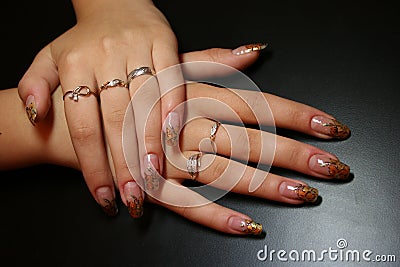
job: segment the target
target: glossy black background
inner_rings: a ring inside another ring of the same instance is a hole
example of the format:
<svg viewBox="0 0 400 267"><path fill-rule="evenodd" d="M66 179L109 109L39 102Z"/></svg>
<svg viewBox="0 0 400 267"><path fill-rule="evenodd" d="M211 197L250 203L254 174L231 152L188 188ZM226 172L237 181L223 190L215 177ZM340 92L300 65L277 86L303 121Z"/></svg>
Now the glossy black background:
<svg viewBox="0 0 400 267"><path fill-rule="evenodd" d="M332 114L352 128L351 139L340 142L328 142L278 129L278 133L315 145L336 154L352 168L353 179L346 183L322 181L301 174L273 168L273 172L306 181L320 190L323 203L314 207L294 207L233 194L227 195L217 203L246 213L264 225L267 236L263 238L250 238L225 235L192 223L160 207L147 204L143 218L133 221L123 207L116 219L107 218L92 199L79 172L55 166L42 166L1 173L0 261L6 266L159 266L166 264L176 266L396 266L400 263L399 218L399 149L400 114L399 100L400 42L399 11L392 1L213 1L155 1L169 19L177 35L182 52L215 47L231 48L253 42L266 41L270 44L257 63L245 72L265 91L314 106ZM2 3L0 34L1 38L1 88L15 87L36 53L42 47L74 24L74 15L69 1L18 1ZM362 251L368 249L377 254L396 254L397 263L353 263L327 260L317 263L299 262L259 261L256 253L266 245L269 249L298 250L312 249L319 252L330 247L337 250L336 241L341 238L347 239L348 249Z"/></svg>

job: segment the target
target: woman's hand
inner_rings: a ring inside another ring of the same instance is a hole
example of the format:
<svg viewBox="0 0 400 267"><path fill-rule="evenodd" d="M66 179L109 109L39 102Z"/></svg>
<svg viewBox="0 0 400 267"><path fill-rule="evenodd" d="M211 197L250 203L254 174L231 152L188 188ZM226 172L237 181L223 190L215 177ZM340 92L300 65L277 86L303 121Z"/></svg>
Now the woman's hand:
<svg viewBox="0 0 400 267"><path fill-rule="evenodd" d="M191 164L182 167L173 160L165 162L163 175L166 179L159 191L146 195L148 200L163 206L195 222L225 233L238 234L260 234L262 226L246 215L219 205L197 192L195 187L187 187L186 180L194 180L201 184L229 191L295 205L307 202L316 202L318 195L318 190L304 182L273 174L265 170L248 166L254 163L265 164L293 170L322 179L347 179L350 173L350 168L339 160L336 155L313 146L280 136L270 132L236 125L239 121L247 125L270 124L272 118L277 127L290 129L323 139L339 138L343 139L349 137L350 131L348 127L340 123L332 116L322 111L306 105L272 95L255 91L221 88L201 83L189 83L187 86L188 112L192 114L203 114L202 118L193 119L184 126L180 136L180 147L186 163L188 158L198 154L201 149L202 154L193 158L195 163L201 162L201 166L197 169ZM80 168L79 164L72 148L60 98L62 94L59 89L53 96L55 115L52 124L44 125L39 132L30 131L24 134L32 135L36 142L32 142L28 148L30 152L29 159L36 157L40 159L44 146L46 150L46 162ZM237 117L232 117L221 111L190 103L190 101L204 98L221 103L230 108ZM188 53L181 58L187 61L201 60L203 56L209 55L210 51ZM273 117L268 116L260 120L254 114L268 114L268 110L258 110L264 101L268 103ZM223 63L231 63L231 56L223 49L211 51L223 56L219 57ZM134 198L125 203L132 211L137 207ZM210 144L213 139L216 146L201 145L205 141ZM257 56L251 53L247 59L254 60ZM217 121L223 122L211 132ZM108 201L99 201L107 209ZM49 135L47 139L39 138L45 133ZM249 164L242 164L243 160L248 160ZM215 57L209 57L202 60L208 60ZM136 155L135 150L129 154ZM16 127L13 123L8 127ZM256 186L251 185L256 180Z"/></svg>
<svg viewBox="0 0 400 267"><path fill-rule="evenodd" d="M72 0L78 23L40 51L19 84L19 93L26 106L27 116L34 125L40 121L44 121L51 104L51 93L61 84L65 102L65 111L72 142L87 184L96 200L105 195L111 199L115 198L113 178L118 181L120 192L124 192L123 187L126 182L135 179L140 181L141 177L132 177L128 171L123 156L121 140L121 123L130 99L135 93L137 89L148 77L161 70L179 63L179 59L176 38L167 20L150 0ZM165 95L162 99L158 115L153 117L153 125L145 131L137 131L137 138L146 142L140 142L138 152L141 167L145 164L148 154L155 155L161 167L164 161L160 135L162 131L179 132L182 122L183 110L174 110L176 106L185 100L185 89L183 85L173 89L169 88L169 80L182 80L182 74L179 70L167 77L155 80L148 92L160 96ZM139 130L143 120L139 112L148 104L146 98L142 98L133 108ZM104 139L109 145L109 151L113 159L113 166L109 166ZM135 194L139 197L144 193L135 189ZM174 142L169 142L170 145L177 145L176 137ZM161 128L165 119L167 126ZM111 169L115 170L114 176Z"/></svg>

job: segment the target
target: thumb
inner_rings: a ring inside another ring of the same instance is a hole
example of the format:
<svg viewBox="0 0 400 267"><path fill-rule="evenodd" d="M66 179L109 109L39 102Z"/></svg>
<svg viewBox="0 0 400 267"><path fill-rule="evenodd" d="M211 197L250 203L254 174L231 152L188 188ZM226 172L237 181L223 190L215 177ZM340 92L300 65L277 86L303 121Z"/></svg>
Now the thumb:
<svg viewBox="0 0 400 267"><path fill-rule="evenodd" d="M212 62L227 65L235 69L242 70L248 67L258 59L260 53L259 52L267 47L267 44L263 43L256 44L253 44L241 46L235 49L212 48L200 51L191 52L180 54L180 59L182 63L186 63L198 61L203 62ZM205 66L204 64L183 64L182 70L187 77L198 79L204 77L229 74L231 68L222 68L217 64L213 65L213 64Z"/></svg>
<svg viewBox="0 0 400 267"><path fill-rule="evenodd" d="M51 105L51 92L58 86L59 82L57 68L51 56L50 46L47 46L38 53L30 66L18 84L18 92L22 101L25 103L26 110L28 118L32 123L33 125L40 120L46 117Z"/></svg>

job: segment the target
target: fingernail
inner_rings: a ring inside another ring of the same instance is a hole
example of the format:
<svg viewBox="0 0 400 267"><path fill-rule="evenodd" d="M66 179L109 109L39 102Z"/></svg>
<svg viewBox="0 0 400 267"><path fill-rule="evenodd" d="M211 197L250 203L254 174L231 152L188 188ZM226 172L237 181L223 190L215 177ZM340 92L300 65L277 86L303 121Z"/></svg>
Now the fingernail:
<svg viewBox="0 0 400 267"><path fill-rule="evenodd" d="M37 116L37 109L35 99L33 95L29 95L26 101L26 108L25 106L26 113L30 122L33 124L31 125L35 125L36 120Z"/></svg>
<svg viewBox="0 0 400 267"><path fill-rule="evenodd" d="M136 182L131 181L133 182L127 182L124 187L124 193L127 203L128 213L129 211L130 216L134 218L138 218L142 216L143 214L143 204L144 200L140 188L136 183Z"/></svg>
<svg viewBox="0 0 400 267"><path fill-rule="evenodd" d="M247 234L256 235L260 235L262 232L262 224L254 222L254 221L235 216L233 216L228 219L228 226L234 231L241 232Z"/></svg>
<svg viewBox="0 0 400 267"><path fill-rule="evenodd" d="M266 48L269 45L266 43L253 43L255 44L250 44L242 46L239 47L231 51L235 55L241 55L250 53L254 51L260 51Z"/></svg>
<svg viewBox="0 0 400 267"><path fill-rule="evenodd" d="M350 167L347 165L338 160L325 155L316 154L311 157L309 161L309 167L313 170L321 174L329 176L333 178L340 179L344 180L348 178L350 173Z"/></svg>
<svg viewBox="0 0 400 267"><path fill-rule="evenodd" d="M118 208L116 202L114 194L111 189L110 187L106 186L102 187L101 187L96 190L96 194L98 201L102 208L105 213L110 216L116 216L118 212Z"/></svg>
<svg viewBox="0 0 400 267"><path fill-rule="evenodd" d="M329 118L322 116L316 116L312 118L311 124L311 128L316 131L334 138L341 139L346 139L350 134L350 129L345 125L338 121L339 120Z"/></svg>
<svg viewBox="0 0 400 267"><path fill-rule="evenodd" d="M175 146L178 144L179 140L179 135L181 123L180 117L178 113L176 112L170 112L167 117L166 119L165 130L165 140L168 146Z"/></svg>
<svg viewBox="0 0 400 267"><path fill-rule="evenodd" d="M145 184L145 188L148 190L157 190L159 187L159 176L160 178L159 172L160 168L159 167L159 159L157 155L155 154L146 154L144 158L143 163L144 165L142 169L143 171L143 175Z"/></svg>
<svg viewBox="0 0 400 267"><path fill-rule="evenodd" d="M318 196L318 191L316 188L310 187L306 185L293 182L292 182L285 181L280 184L279 189L280 194L285 197L293 199L300 200L307 202L314 202L317 200Z"/></svg>

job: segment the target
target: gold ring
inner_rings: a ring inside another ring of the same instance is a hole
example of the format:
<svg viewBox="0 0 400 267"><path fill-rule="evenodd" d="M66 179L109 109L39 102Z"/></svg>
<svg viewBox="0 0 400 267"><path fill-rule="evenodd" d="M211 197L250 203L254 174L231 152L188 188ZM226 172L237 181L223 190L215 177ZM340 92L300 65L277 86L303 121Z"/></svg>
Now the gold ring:
<svg viewBox="0 0 400 267"><path fill-rule="evenodd" d="M87 96L94 95L97 99L98 94L96 92L89 90L91 89L87 86L79 86L74 89L75 90L69 91L67 91L63 96L63 100L65 100L65 97L68 95L70 99L74 100L74 101L78 102L80 96Z"/></svg>
<svg viewBox="0 0 400 267"><path fill-rule="evenodd" d="M214 121L214 123L210 131L210 140L213 151L215 154L215 142L216 134L220 125L221 125L221 123L217 121Z"/></svg>
<svg viewBox="0 0 400 267"><path fill-rule="evenodd" d="M102 91L103 90L114 87L121 87L128 88L128 85L123 80L119 79L114 79L110 81L108 81L106 82L101 85L99 91L99 95Z"/></svg>
<svg viewBox="0 0 400 267"><path fill-rule="evenodd" d="M201 166L200 159L202 155L201 151L200 153L197 153L189 157L189 158L187 161L187 170L193 180L195 180L198 174L200 166Z"/></svg>
<svg viewBox="0 0 400 267"><path fill-rule="evenodd" d="M139 67L130 72L127 77L127 86L129 87L130 82L135 78L140 76L143 75L149 75L153 76L155 75L155 71L154 71L149 67Z"/></svg>

